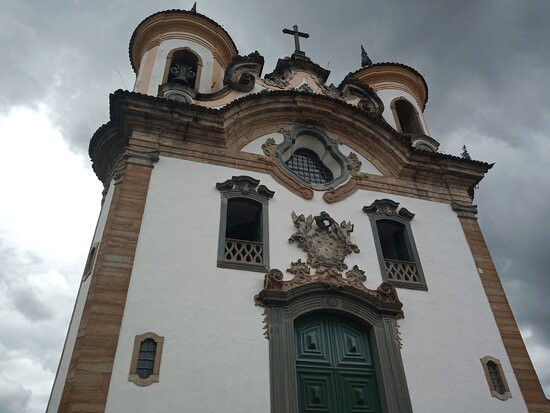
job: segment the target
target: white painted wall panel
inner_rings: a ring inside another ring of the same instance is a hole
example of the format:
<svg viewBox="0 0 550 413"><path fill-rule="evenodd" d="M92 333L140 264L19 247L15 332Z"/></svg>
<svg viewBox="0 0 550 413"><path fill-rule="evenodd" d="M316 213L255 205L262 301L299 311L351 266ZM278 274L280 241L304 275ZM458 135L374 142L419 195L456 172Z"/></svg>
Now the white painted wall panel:
<svg viewBox="0 0 550 413"><path fill-rule="evenodd" d="M306 256L303 252L286 240L294 230L290 217L291 211L312 215L326 210L336 221L351 220L356 226L351 238L362 251L347 258L348 267L356 264L367 271L367 287L375 289L382 280L369 219L360 209L377 199L391 198L416 214L411 224L429 291L398 289L406 318L400 321L403 344L402 354L414 412L526 412L524 404L458 219L449 205L360 190L344 201L329 205L322 200L322 192L316 192L314 200L305 200L291 193L269 176L240 170L162 157L153 170L114 366L106 411L112 413L124 411L152 411L163 413L185 410L196 413L225 412L269 412L269 368L268 341L264 338L262 309L254 306L253 296L262 289L263 273L216 268L220 207L220 195L214 185L236 175L249 174L276 193L269 203L270 262L273 268L286 269L290 262ZM149 331L165 337L159 383L143 388L127 381L134 336ZM501 359L513 398L503 402L491 397L480 361L485 354Z"/></svg>

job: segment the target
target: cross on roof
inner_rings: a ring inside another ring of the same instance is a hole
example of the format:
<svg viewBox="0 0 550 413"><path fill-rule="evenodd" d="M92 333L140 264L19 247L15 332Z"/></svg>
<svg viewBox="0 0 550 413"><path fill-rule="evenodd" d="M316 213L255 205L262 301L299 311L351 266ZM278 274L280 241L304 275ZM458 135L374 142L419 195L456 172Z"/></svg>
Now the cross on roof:
<svg viewBox="0 0 550 413"><path fill-rule="evenodd" d="M301 53L299 41L299 37L308 38L309 38L309 34L301 32L298 31L298 26L294 24L293 29L294 30L286 29L282 29L283 33L288 34L290 34L294 36L295 46L295 54L296 52Z"/></svg>

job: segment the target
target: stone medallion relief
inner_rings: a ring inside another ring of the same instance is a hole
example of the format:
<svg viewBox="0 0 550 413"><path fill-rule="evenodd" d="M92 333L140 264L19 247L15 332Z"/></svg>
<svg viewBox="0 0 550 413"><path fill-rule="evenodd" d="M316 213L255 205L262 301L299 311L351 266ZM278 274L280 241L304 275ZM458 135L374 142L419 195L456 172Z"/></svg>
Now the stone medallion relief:
<svg viewBox="0 0 550 413"><path fill-rule="evenodd" d="M262 305L263 297L270 292L285 292L301 286L314 283L327 285L332 288L338 288L351 287L376 298L381 301L391 303L399 303L395 288L391 284L384 282L375 290L371 290L365 287L364 283L366 279L365 271L354 265L349 271L345 260L348 255L360 252L359 248L351 239L354 228L352 223L344 220L339 223L324 211L317 216L292 213L291 218L295 228L288 241L298 247L306 254L305 263L301 258L290 264L286 271L294 276L291 280L284 280L284 273L277 269L271 269L265 276L263 289L255 298L257 304Z"/></svg>

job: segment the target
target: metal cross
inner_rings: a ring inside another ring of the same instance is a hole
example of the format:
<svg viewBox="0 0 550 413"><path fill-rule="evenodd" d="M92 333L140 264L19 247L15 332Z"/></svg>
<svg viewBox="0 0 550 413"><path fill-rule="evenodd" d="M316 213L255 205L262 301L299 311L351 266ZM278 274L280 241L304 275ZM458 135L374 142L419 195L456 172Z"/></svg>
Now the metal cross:
<svg viewBox="0 0 550 413"><path fill-rule="evenodd" d="M294 30L286 29L282 29L283 33L288 34L290 34L294 36L295 46L295 52L300 52L299 37L308 38L309 38L309 34L301 32L298 31L298 26L294 24L293 29Z"/></svg>

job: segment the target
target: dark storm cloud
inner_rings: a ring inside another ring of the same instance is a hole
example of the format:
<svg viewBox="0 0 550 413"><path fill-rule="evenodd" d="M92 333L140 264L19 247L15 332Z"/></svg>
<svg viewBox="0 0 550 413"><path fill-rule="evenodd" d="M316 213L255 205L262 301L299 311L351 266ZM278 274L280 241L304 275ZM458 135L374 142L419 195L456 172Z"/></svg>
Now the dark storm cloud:
<svg viewBox="0 0 550 413"><path fill-rule="evenodd" d="M199 0L198 11L216 20L231 34L242 55L257 50L266 58L264 73L272 71L278 57L289 55L293 46L292 37L281 34L281 29L297 24L312 37L302 41L303 48L312 59L332 71L329 81L338 84L347 73L357 69L360 63L359 46L363 43L374 62L393 61L410 65L423 74L429 86L429 99L425 115L432 136L441 141L443 150L457 155L465 143L474 158L496 163L477 191L476 200L480 208L480 222L521 329L532 334L526 341L531 346L550 352L550 283L549 224L550 210L549 193L550 147L548 133L550 98L550 48L547 44L550 34L550 2L544 1L388 1L256 1L251 0L235 2ZM55 121L76 151L85 152L92 133L108 119L108 93L119 88L132 88L134 79L127 57L128 42L132 31L143 18L159 10L180 7L190 8L192 2L154 1L71 1L25 2L13 0L3 4L0 16L0 41L2 45L2 63L0 71L0 113L14 105L34 106L46 102ZM20 293L11 300L20 313L38 323L42 312L40 300L34 304ZM537 364L539 376L548 393L550 389L550 368ZM19 393L22 403L28 395L16 389L9 397ZM0 393L0 411L4 405L5 396Z"/></svg>

